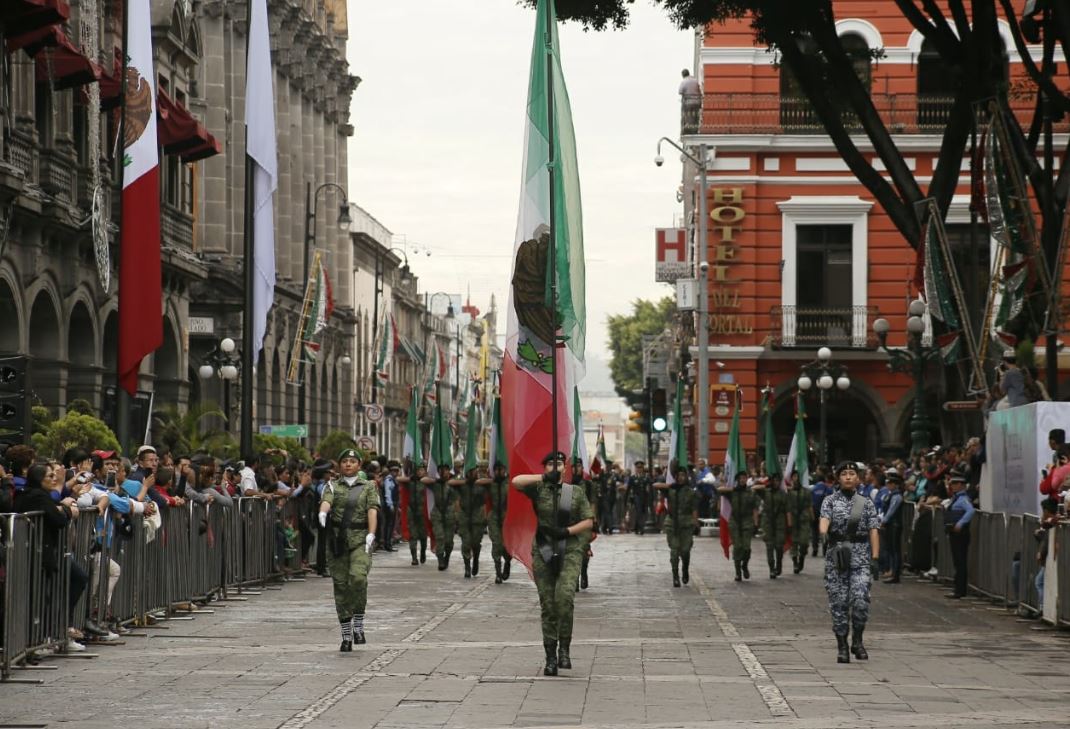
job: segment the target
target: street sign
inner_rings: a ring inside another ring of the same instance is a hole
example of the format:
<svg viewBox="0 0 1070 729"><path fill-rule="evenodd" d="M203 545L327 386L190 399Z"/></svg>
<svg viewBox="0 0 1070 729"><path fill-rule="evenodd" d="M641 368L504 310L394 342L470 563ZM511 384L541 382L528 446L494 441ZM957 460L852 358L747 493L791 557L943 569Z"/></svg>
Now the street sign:
<svg viewBox="0 0 1070 729"><path fill-rule="evenodd" d="M384 417L384 411L381 405L375 404L367 404L364 406L365 416L370 423L381 423Z"/></svg>
<svg viewBox="0 0 1070 729"><path fill-rule="evenodd" d="M190 335L212 335L215 333L214 326L214 317L204 317L190 316L188 322L188 331Z"/></svg>
<svg viewBox="0 0 1070 729"><path fill-rule="evenodd" d="M369 436L360 436L357 440L357 444L360 449L366 452L371 452L375 450L375 440Z"/></svg>
<svg viewBox="0 0 1070 729"><path fill-rule="evenodd" d="M691 278L683 278L676 281L676 289L677 309L680 311L694 311L697 307L698 285L696 280Z"/></svg>
<svg viewBox="0 0 1070 729"><path fill-rule="evenodd" d="M981 401L975 400L966 400L964 401L948 401L942 404L943 410L948 412L957 411L969 411L980 410L981 406Z"/></svg>
<svg viewBox="0 0 1070 729"><path fill-rule="evenodd" d="M672 283L679 279L689 277L693 272L693 266L688 260L688 249L687 230L683 228L657 228L656 232L655 281Z"/></svg>
<svg viewBox="0 0 1070 729"><path fill-rule="evenodd" d="M287 438L306 438L308 435L308 426L303 424L288 424L286 425L262 425L258 428L260 433L266 435L272 435Z"/></svg>

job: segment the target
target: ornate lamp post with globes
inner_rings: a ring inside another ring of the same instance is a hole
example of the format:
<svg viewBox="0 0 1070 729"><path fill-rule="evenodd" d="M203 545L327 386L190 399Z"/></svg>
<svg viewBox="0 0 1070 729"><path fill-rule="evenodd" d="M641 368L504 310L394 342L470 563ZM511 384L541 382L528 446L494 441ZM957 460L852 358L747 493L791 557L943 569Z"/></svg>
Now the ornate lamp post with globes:
<svg viewBox="0 0 1070 729"><path fill-rule="evenodd" d="M927 309L926 304L919 299L910 302L906 326L908 337L908 349L890 349L887 345L887 336L891 328L890 323L882 317L873 322L873 328L879 339L879 347L889 355L888 367L890 371L911 374L915 383L914 411L910 422L911 432L911 455L928 449L930 425L926 409L924 383L926 365L930 359L939 356L941 350L938 346L922 344L922 338L925 328L923 317Z"/></svg>
<svg viewBox="0 0 1070 729"><path fill-rule="evenodd" d="M846 366L832 362L832 350L827 347L821 347L818 351L816 360L802 366L802 372L797 381L798 388L803 392L807 392L816 384L819 395L819 461L822 466L827 465L826 416L826 393L835 387L842 391L847 390L851 385Z"/></svg>
<svg viewBox="0 0 1070 729"><path fill-rule="evenodd" d="M235 341L228 337L221 340L213 350L206 355L204 364L199 367L198 374L202 380L207 380L214 376L218 376L223 384L223 411L226 415L225 429L229 434L231 427L230 384L238 379L241 360L241 353L237 350Z"/></svg>

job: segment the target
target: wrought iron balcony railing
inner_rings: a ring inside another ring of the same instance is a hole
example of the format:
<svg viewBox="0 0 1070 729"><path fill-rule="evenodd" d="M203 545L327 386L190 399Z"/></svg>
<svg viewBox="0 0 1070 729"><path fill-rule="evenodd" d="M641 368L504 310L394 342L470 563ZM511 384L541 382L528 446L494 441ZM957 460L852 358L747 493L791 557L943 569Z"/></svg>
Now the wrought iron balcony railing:
<svg viewBox="0 0 1070 729"><path fill-rule="evenodd" d="M824 346L835 348L875 349L878 343L872 332L872 321L880 316L877 307L859 306L821 307L779 306L771 308L771 342L775 348L814 348Z"/></svg>

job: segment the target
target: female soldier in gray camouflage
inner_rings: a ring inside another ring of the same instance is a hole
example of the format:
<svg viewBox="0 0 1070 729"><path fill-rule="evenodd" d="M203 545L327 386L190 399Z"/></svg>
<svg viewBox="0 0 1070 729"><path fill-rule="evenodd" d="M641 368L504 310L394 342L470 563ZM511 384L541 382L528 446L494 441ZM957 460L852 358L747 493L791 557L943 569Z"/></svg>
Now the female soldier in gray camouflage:
<svg viewBox="0 0 1070 729"><path fill-rule="evenodd" d="M838 650L837 662L850 663L847 639L849 624L853 629L850 652L859 660L868 660L868 654L863 645L863 634L869 612L871 579L876 577L879 552L879 521L873 501L856 493L860 476L866 468L856 462L845 462L838 465L835 471L841 487L825 500L821 508L819 528L820 535L828 540L826 559L825 582Z"/></svg>
<svg viewBox="0 0 1070 729"><path fill-rule="evenodd" d="M540 600L545 659L544 675L556 676L559 668L572 668L569 652L572 634L575 587L581 568L582 558L587 548L593 523L593 512L582 487L560 483L566 456L560 452L552 452L543 459L544 474L517 475L512 481L516 489L531 499L537 520L537 531L532 547L532 566Z"/></svg>

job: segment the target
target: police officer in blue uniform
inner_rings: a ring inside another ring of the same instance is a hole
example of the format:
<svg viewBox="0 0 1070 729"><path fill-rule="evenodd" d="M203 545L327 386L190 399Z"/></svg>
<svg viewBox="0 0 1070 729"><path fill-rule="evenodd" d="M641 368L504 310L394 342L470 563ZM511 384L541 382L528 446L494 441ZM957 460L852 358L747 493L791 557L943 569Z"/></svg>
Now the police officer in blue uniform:
<svg viewBox="0 0 1070 729"><path fill-rule="evenodd" d="M975 511L974 507L966 492L968 477L966 470L957 466L951 470L947 479L948 488L952 493L951 502L945 512L945 527L948 534L951 554L955 572L954 579L954 591L948 598L959 599L967 596L968 582L968 555L970 540L970 527Z"/></svg>
<svg viewBox="0 0 1070 729"><path fill-rule="evenodd" d="M863 635L869 612L871 580L877 576L877 560L879 556L879 519L872 499L863 497L856 492L865 469L861 464L849 461L838 464L835 470L840 489L824 500L821 508L819 528L820 535L829 542L826 557L825 582L838 652L837 663L849 663L851 652L859 660L869 659L863 644ZM848 628L853 629L849 654L848 649Z"/></svg>

